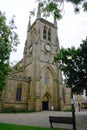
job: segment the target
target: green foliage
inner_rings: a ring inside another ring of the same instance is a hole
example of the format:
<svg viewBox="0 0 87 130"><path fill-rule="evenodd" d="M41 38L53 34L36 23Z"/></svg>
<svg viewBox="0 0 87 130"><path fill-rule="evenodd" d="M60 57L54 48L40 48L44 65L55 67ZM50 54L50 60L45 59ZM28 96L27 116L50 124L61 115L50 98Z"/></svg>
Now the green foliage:
<svg viewBox="0 0 87 130"><path fill-rule="evenodd" d="M55 2L51 2L47 4L45 8L44 6L44 15L48 16L50 15L50 13L54 13L53 14L55 20L57 16L58 19L61 19L62 18L61 11L57 6L58 6ZM48 12L49 12L49 13L45 13ZM48 14L49 14L49 15L48 15Z"/></svg>
<svg viewBox="0 0 87 130"><path fill-rule="evenodd" d="M61 48L60 52L54 57L54 61L59 63L59 68L63 71L65 78L65 83L66 83L68 87L72 87L74 92L82 92L84 88L87 90L87 39L86 39L82 41L82 44L80 44L80 47L76 49L75 48L75 47L64 49L65 48ZM71 56L71 59L69 59L69 56Z"/></svg>
<svg viewBox="0 0 87 130"><path fill-rule="evenodd" d="M83 11L87 11L87 2L84 0L67 0L67 2L72 2L70 3L74 4L75 9L74 7L75 14L76 13L80 12L81 7L83 10Z"/></svg>
<svg viewBox="0 0 87 130"><path fill-rule="evenodd" d="M69 2L73 4L74 5L74 9L75 13L81 12L80 11L81 7L84 11L87 11L87 2L84 0L37 0L37 1L39 4L40 9L43 14L43 16L50 16L51 13L54 17L56 19L60 20L62 18L62 14L64 7L64 3L67 2L68 3Z"/></svg>
<svg viewBox="0 0 87 130"><path fill-rule="evenodd" d="M76 5L81 4L82 1L83 3L83 0L67 0L67 2L71 2Z"/></svg>
<svg viewBox="0 0 87 130"><path fill-rule="evenodd" d="M6 108L1 111L1 113L27 113L36 112L34 110L30 110L32 111L25 109L17 109L14 107L9 107L11 108Z"/></svg>
<svg viewBox="0 0 87 130"><path fill-rule="evenodd" d="M9 62L10 52L12 51L16 51L16 46L17 46L19 42L17 33L15 32L16 28L15 24L14 23L14 17L10 20L8 24L7 25L7 20L5 14L6 13L2 13L0 10L0 91L2 91L5 85L5 82L6 76L8 73L10 69L9 68Z"/></svg>
<svg viewBox="0 0 87 130"><path fill-rule="evenodd" d="M72 109L67 109L65 110L63 111L65 112L72 112Z"/></svg>
<svg viewBox="0 0 87 130"><path fill-rule="evenodd" d="M84 12L85 11L87 11L87 3L86 1L83 5Z"/></svg>
<svg viewBox="0 0 87 130"><path fill-rule="evenodd" d="M38 1L40 10L43 14L43 16L47 17L51 15L51 13L54 17L55 20L57 18L59 21L62 17L61 9L59 7L59 3L58 3L54 0L55 1L49 0L51 1L47 0L48 1L44 0L36 0Z"/></svg>

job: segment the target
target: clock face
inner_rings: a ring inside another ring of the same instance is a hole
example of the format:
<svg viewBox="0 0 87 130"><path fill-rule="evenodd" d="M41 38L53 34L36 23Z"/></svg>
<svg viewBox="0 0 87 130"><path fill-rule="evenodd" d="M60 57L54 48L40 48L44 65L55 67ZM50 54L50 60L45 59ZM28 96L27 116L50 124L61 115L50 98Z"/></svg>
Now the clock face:
<svg viewBox="0 0 87 130"><path fill-rule="evenodd" d="M51 50L51 46L48 44L47 45L46 43L45 48L49 53Z"/></svg>
<svg viewBox="0 0 87 130"><path fill-rule="evenodd" d="M31 45L29 48L29 52L32 53L32 49L33 49Z"/></svg>

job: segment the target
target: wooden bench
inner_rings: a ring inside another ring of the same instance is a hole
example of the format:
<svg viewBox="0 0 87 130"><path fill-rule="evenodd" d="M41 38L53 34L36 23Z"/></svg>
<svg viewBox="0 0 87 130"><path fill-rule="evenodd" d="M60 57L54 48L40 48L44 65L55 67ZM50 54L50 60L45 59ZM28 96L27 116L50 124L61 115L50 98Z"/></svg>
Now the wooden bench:
<svg viewBox="0 0 87 130"><path fill-rule="evenodd" d="M71 117L59 117L53 116L49 116L49 118L50 124L52 129L53 127L52 123L58 123L71 124L73 125L73 118Z"/></svg>

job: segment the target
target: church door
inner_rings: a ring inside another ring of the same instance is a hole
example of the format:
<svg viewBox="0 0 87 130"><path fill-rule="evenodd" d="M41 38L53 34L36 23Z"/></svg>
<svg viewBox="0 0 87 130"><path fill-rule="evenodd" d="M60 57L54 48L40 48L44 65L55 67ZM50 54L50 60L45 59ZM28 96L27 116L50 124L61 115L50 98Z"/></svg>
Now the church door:
<svg viewBox="0 0 87 130"><path fill-rule="evenodd" d="M48 101L43 101L42 104L42 110L48 110Z"/></svg>
<svg viewBox="0 0 87 130"><path fill-rule="evenodd" d="M49 99L47 94L43 97L42 104L42 110L48 110L49 108Z"/></svg>

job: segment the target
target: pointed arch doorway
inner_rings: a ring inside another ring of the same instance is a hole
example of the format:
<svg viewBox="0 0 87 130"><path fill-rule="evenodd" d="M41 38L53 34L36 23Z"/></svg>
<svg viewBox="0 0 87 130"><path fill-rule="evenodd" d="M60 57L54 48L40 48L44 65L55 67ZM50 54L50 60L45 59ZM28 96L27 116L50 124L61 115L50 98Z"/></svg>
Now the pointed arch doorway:
<svg viewBox="0 0 87 130"><path fill-rule="evenodd" d="M42 110L48 110L49 108L49 96L46 94L45 94L42 101Z"/></svg>

